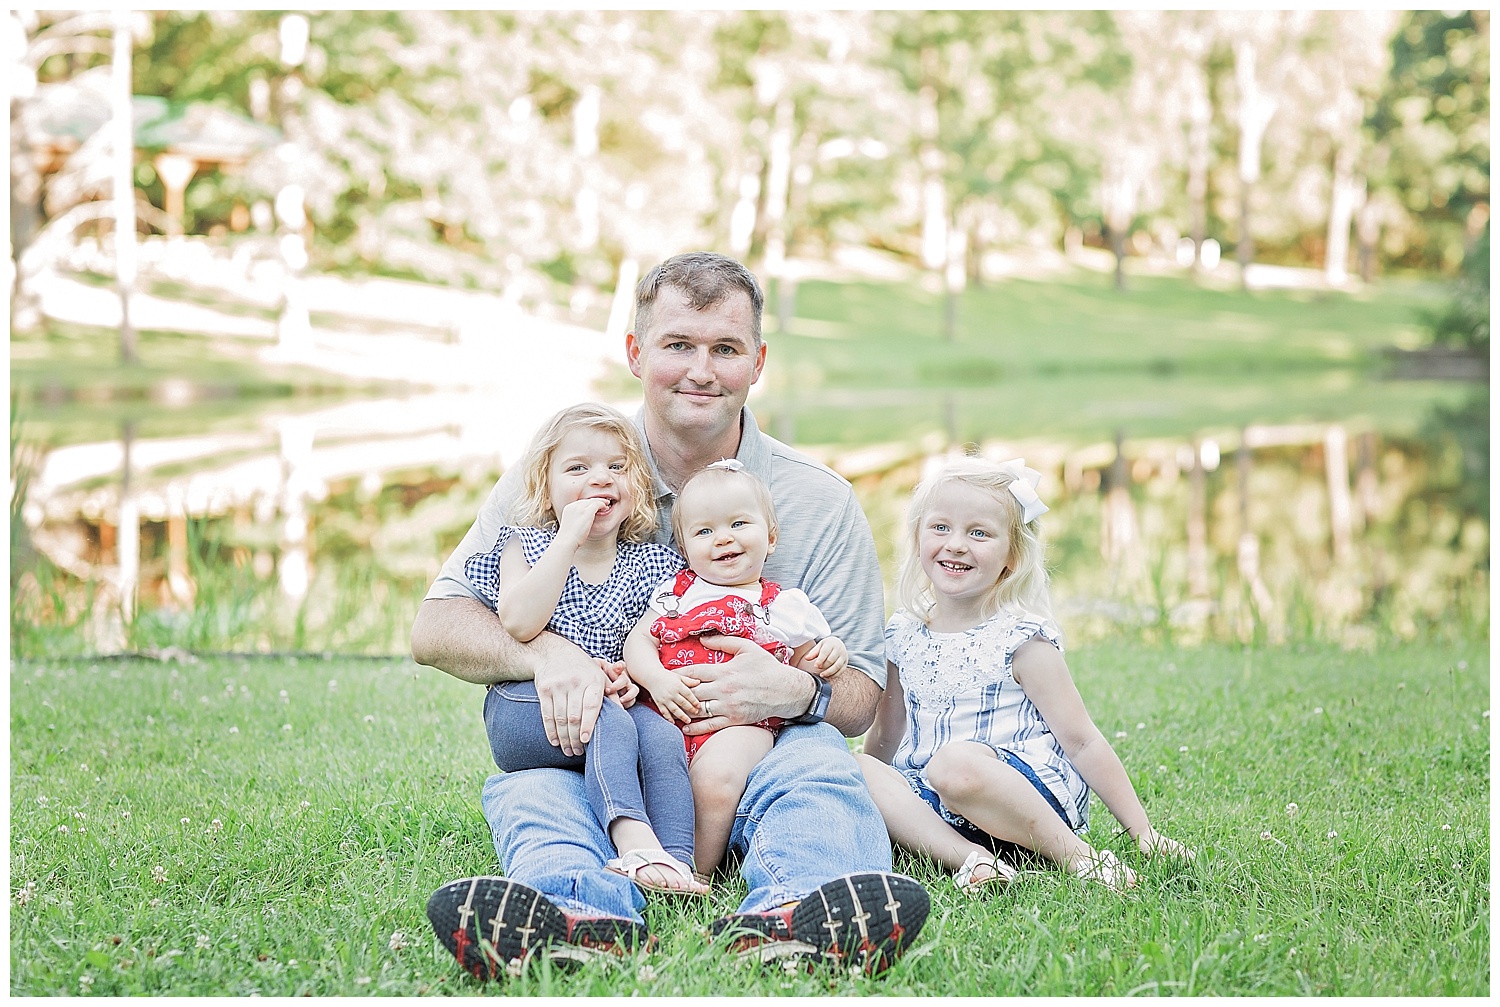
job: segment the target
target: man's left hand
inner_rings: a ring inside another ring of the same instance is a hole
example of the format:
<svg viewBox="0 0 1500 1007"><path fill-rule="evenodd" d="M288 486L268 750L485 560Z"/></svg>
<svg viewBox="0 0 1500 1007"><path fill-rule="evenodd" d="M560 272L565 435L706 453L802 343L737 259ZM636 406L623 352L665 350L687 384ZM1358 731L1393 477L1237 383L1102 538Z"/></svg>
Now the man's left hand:
<svg viewBox="0 0 1500 1007"><path fill-rule="evenodd" d="M742 638L706 634L700 641L706 646L732 655L730 659L720 664L693 665L692 674L700 680L693 692L706 716L683 727L684 735L701 735L730 726L753 724L771 717L790 719L800 716L809 704L815 686L807 673L783 664L754 642Z"/></svg>

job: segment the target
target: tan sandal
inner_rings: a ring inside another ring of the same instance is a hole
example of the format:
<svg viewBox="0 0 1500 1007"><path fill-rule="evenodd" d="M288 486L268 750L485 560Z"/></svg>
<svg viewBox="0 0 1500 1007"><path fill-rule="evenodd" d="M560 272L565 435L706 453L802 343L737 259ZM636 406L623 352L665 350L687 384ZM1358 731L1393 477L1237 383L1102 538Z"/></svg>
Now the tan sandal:
<svg viewBox="0 0 1500 1007"><path fill-rule="evenodd" d="M1017 875L1017 871L1007 863L992 855L977 851L973 851L953 875L955 887L961 892L971 897L979 897L990 887L1003 888L1009 885ZM990 868L994 873L987 877L975 879L974 874L978 868Z"/></svg>
<svg viewBox="0 0 1500 1007"><path fill-rule="evenodd" d="M690 896L702 896L708 894L710 889L695 877L690 867L662 850L638 849L623 853L620 857L607 861L604 865L606 870L625 876L643 890ZM638 872L649 866L663 867L687 883L680 887L644 881L638 878Z"/></svg>

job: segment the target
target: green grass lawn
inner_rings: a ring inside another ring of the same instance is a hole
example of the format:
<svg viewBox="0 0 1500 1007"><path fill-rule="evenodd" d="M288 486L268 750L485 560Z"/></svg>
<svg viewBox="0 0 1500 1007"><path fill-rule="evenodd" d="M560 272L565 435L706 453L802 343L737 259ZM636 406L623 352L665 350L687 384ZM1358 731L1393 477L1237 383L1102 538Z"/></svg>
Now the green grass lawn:
<svg viewBox="0 0 1500 1007"><path fill-rule="evenodd" d="M1441 286L1390 280L1361 293L1266 290L1251 294L1198 286L1177 277L1134 277L1125 293L1113 290L1107 276L1076 271L1043 280L1011 279L971 289L962 296L955 339L944 339L942 297L912 284L807 282L800 286L789 331L767 333L771 351L756 410L767 429L810 445L914 439L929 431L950 432L960 440L1049 438L1108 440L1119 428L1136 437L1189 435L1253 423L1364 421L1387 433L1411 433L1436 402L1453 404L1468 390L1459 383L1387 380L1386 349L1418 346L1428 341L1421 314L1442 305Z"/></svg>
<svg viewBox="0 0 1500 1007"><path fill-rule="evenodd" d="M1051 872L1025 874L1011 889L978 902L964 899L927 863L899 857L896 865L930 884L934 913L913 949L883 980L732 965L700 932L744 894L737 881L701 903L652 902L647 917L662 943L652 956L561 973L544 966L495 987L465 977L434 939L423 915L427 894L449 878L497 870L477 795L490 766L477 689L400 660L206 658L190 665L147 661L13 661L11 677L10 960L12 995L416 994L645 995L1487 995L1489 991L1489 641L1453 644L1388 644L1369 654L1326 647L1161 649L1128 644L1074 651L1069 660L1099 726L1117 747L1157 825L1200 851L1195 866L1138 861L1096 800L1092 836L1142 868L1143 887L1124 897Z"/></svg>

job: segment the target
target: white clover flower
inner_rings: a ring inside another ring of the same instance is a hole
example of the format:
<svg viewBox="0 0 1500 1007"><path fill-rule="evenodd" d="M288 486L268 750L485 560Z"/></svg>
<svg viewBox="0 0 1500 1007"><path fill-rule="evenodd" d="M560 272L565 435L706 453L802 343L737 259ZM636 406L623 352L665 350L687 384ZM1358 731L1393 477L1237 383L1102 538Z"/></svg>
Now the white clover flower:
<svg viewBox="0 0 1500 1007"><path fill-rule="evenodd" d="M1179 746L1179 753L1187 753L1189 750L1188 746Z"/></svg>
<svg viewBox="0 0 1500 1007"><path fill-rule="evenodd" d="M68 834L70 828L65 824L59 825L57 830L59 834Z"/></svg>
<svg viewBox="0 0 1500 1007"><path fill-rule="evenodd" d="M210 829L215 832L222 831L224 826L221 820L214 818L210 824Z"/></svg>
<svg viewBox="0 0 1500 1007"><path fill-rule="evenodd" d="M206 935L200 935L197 937L195 945L196 949L206 949L210 947L211 943L210 938Z"/></svg>
<svg viewBox="0 0 1500 1007"><path fill-rule="evenodd" d="M1267 830L1260 833L1260 839L1264 841L1270 841L1274 838L1272 832Z"/></svg>
<svg viewBox="0 0 1500 1007"><path fill-rule="evenodd" d="M310 803L308 801L304 800L300 802L300 807L303 809L307 809L310 807Z"/></svg>
<svg viewBox="0 0 1500 1007"><path fill-rule="evenodd" d="M1128 732L1123 730L1115 732L1115 737L1119 739L1128 738Z"/></svg>
<svg viewBox="0 0 1500 1007"><path fill-rule="evenodd" d="M82 974L78 980L81 992L85 993L89 992L94 982L93 977L87 974Z"/></svg>
<svg viewBox="0 0 1500 1007"><path fill-rule="evenodd" d="M391 951L398 951L411 946L403 932L397 931L391 934L389 941L389 947Z"/></svg>
<svg viewBox="0 0 1500 1007"><path fill-rule="evenodd" d="M329 679L328 686L329 690L336 690L338 686L337 679Z"/></svg>
<svg viewBox="0 0 1500 1007"><path fill-rule="evenodd" d="M240 732L237 726L232 726L228 729L230 734L236 734Z"/></svg>
<svg viewBox="0 0 1500 1007"><path fill-rule="evenodd" d="M1269 935L1265 933L1261 933L1254 935L1253 940L1257 943L1263 943L1267 941Z"/></svg>
<svg viewBox="0 0 1500 1007"><path fill-rule="evenodd" d="M1407 687L1405 682L1399 682L1396 687L1397 690L1403 690Z"/></svg>
<svg viewBox="0 0 1500 1007"><path fill-rule="evenodd" d="M281 729L285 732L289 732L293 730L292 725L288 723L287 724L283 724Z"/></svg>
<svg viewBox="0 0 1500 1007"><path fill-rule="evenodd" d="M1286 805L1285 811L1289 818L1290 817L1295 816L1299 810L1298 806L1294 801Z"/></svg>
<svg viewBox="0 0 1500 1007"><path fill-rule="evenodd" d="M87 763L81 763L80 766L80 770L85 773L89 772L89 768Z"/></svg>
<svg viewBox="0 0 1500 1007"><path fill-rule="evenodd" d="M200 697L200 703L207 705L210 701L208 697L205 695Z"/></svg>
<svg viewBox="0 0 1500 1007"><path fill-rule="evenodd" d="M1319 706L1314 708L1313 713L1316 715L1321 715L1324 711L1323 707Z"/></svg>
<svg viewBox="0 0 1500 1007"><path fill-rule="evenodd" d="M121 810L121 816L123 819L127 819L131 818L131 812L128 810Z"/></svg>
<svg viewBox="0 0 1500 1007"><path fill-rule="evenodd" d="M279 697L285 702L289 702L289 695L287 690L283 689L279 691Z"/></svg>
<svg viewBox="0 0 1500 1007"><path fill-rule="evenodd" d="M74 811L74 818L80 820L86 819L86 814L81 811Z"/></svg>
<svg viewBox="0 0 1500 1007"><path fill-rule="evenodd" d="M637 973L638 980L643 983L651 983L655 981L656 977L654 969L651 965L647 964L640 967Z"/></svg>
<svg viewBox="0 0 1500 1007"><path fill-rule="evenodd" d="M182 817L180 820L180 824L185 826L191 823L190 817Z"/></svg>
<svg viewBox="0 0 1500 1007"><path fill-rule="evenodd" d="M1327 833L1326 838L1330 839L1330 840L1338 838L1338 833L1334 830L1329 830Z"/></svg>
<svg viewBox="0 0 1500 1007"><path fill-rule="evenodd" d="M1441 828L1442 831L1451 831L1452 829L1451 824L1444 824Z"/></svg>
<svg viewBox="0 0 1500 1007"><path fill-rule="evenodd" d="M149 908L159 908L161 904L161 898L153 898L148 904Z"/></svg>
<svg viewBox="0 0 1500 1007"><path fill-rule="evenodd" d="M34 896L34 889L31 883L26 886L17 890L14 895L15 900L18 907L24 907Z"/></svg>
<svg viewBox="0 0 1500 1007"><path fill-rule="evenodd" d="M148 714L146 717L146 721L148 725L155 725L154 716Z"/></svg>
<svg viewBox="0 0 1500 1007"><path fill-rule="evenodd" d="M1138 722L1136 726L1136 730L1144 730L1146 726L1144 722Z"/></svg>
<svg viewBox="0 0 1500 1007"><path fill-rule="evenodd" d="M373 715L368 714L363 717L363 721L366 723L373 723L375 719Z"/></svg>
<svg viewBox="0 0 1500 1007"><path fill-rule="evenodd" d="M165 869L162 865L153 866L152 873L152 881L156 883L163 883L167 881L167 874Z"/></svg>

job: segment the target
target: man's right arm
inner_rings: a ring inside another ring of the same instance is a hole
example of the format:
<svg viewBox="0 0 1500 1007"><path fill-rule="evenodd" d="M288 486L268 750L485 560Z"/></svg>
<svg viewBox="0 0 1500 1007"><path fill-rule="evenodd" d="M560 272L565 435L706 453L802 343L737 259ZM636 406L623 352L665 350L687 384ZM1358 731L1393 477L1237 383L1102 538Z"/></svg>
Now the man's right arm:
<svg viewBox="0 0 1500 1007"><path fill-rule="evenodd" d="M495 614L480 601L464 598L428 598L420 607L411 630L411 654L417 663L437 668L463 681L485 685L508 681L525 681L535 678L531 651L506 631Z"/></svg>

